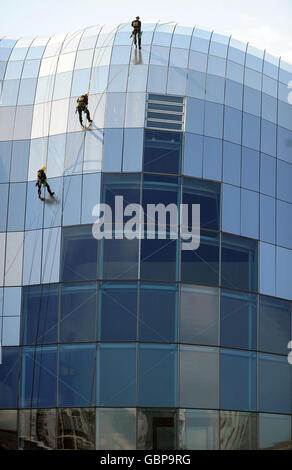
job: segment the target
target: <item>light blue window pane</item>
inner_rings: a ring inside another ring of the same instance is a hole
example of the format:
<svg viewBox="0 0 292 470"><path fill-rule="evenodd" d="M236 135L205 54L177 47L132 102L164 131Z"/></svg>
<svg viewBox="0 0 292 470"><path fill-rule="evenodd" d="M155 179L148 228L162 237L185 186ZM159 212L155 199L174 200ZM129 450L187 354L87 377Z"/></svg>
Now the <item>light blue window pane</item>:
<svg viewBox="0 0 292 470"><path fill-rule="evenodd" d="M191 37L192 37L193 28L191 27L182 26L176 25L172 41L172 46L175 47L185 48L189 49Z"/></svg>
<svg viewBox="0 0 292 470"><path fill-rule="evenodd" d="M65 150L66 138L66 134L58 134L60 135L50 136L49 139L48 151L47 166L47 174L53 177L62 176L64 171ZM73 149L70 150L73 151Z"/></svg>
<svg viewBox="0 0 292 470"><path fill-rule="evenodd" d="M7 142L0 142L0 183L2 183L9 182L10 168L11 155L12 143L11 141Z"/></svg>
<svg viewBox="0 0 292 470"><path fill-rule="evenodd" d="M169 66L186 68L188 64L188 50L185 50L177 49L174 47L172 47L170 53L170 57Z"/></svg>
<svg viewBox="0 0 292 470"><path fill-rule="evenodd" d="M7 184L0 184L0 232L6 232L7 215L8 199L8 195L9 185Z"/></svg>
<svg viewBox="0 0 292 470"><path fill-rule="evenodd" d="M100 193L101 177L101 173L97 174L87 174L83 175L82 198L82 205L81 224L92 223L96 220L96 217L92 215L92 211L95 205L100 202Z"/></svg>
<svg viewBox="0 0 292 470"><path fill-rule="evenodd" d="M244 146L257 150L259 150L260 138L260 119L257 117L250 115L248 115L244 113L243 116L243 142L242 142Z"/></svg>
<svg viewBox="0 0 292 470"><path fill-rule="evenodd" d="M276 247L276 296L282 298L292 300L291 286L292 282L292 251L281 247Z"/></svg>
<svg viewBox="0 0 292 470"><path fill-rule="evenodd" d="M4 62L0 62L0 80L3 80L6 68L6 65L7 63L3 61Z"/></svg>
<svg viewBox="0 0 292 470"><path fill-rule="evenodd" d="M251 238L259 238L259 194L248 190L242 189L241 196L241 235Z"/></svg>
<svg viewBox="0 0 292 470"><path fill-rule="evenodd" d="M288 362L286 356L283 357L270 354L260 354L259 359L259 410L264 412L281 413L291 413L292 408L291 405L292 387L291 376L291 366Z"/></svg>
<svg viewBox="0 0 292 470"><path fill-rule="evenodd" d="M218 408L218 389L219 385L218 374L218 352L216 348L211 348L195 346L180 346L180 406L192 408Z"/></svg>
<svg viewBox="0 0 292 470"><path fill-rule="evenodd" d="M215 103L205 102L205 135L212 137L222 138L223 126L223 106Z"/></svg>
<svg viewBox="0 0 292 470"><path fill-rule="evenodd" d="M245 188L250 189L255 191L259 191L259 152L254 151L248 148L242 147L242 186Z"/></svg>
<svg viewBox="0 0 292 470"><path fill-rule="evenodd" d="M20 317L3 317L2 332L2 346L19 346L19 342L20 322Z"/></svg>
<svg viewBox="0 0 292 470"><path fill-rule="evenodd" d="M275 244L275 222L276 224L275 215L276 215L275 210L275 199L267 196L261 195L260 198L260 240L270 243ZM292 229L292 224L291 227Z"/></svg>
<svg viewBox="0 0 292 470"><path fill-rule="evenodd" d="M240 188L239 188L225 184L223 184L222 191L222 231L226 232L240 235L240 221L241 207L240 203L241 201Z"/></svg>
<svg viewBox="0 0 292 470"><path fill-rule="evenodd" d="M257 357L256 353L224 349L221 349L220 356L220 408L227 409L231 409L251 411L256 411L257 407Z"/></svg>
<svg viewBox="0 0 292 470"><path fill-rule="evenodd" d="M94 49L89 49L91 50L82 50L77 52L75 64L75 69L86 69L91 68L93 57Z"/></svg>
<svg viewBox="0 0 292 470"><path fill-rule="evenodd" d="M35 95L37 81L36 77L35 79L28 78L30 79L22 79L20 83L19 93L18 100L18 105L29 105L34 103Z"/></svg>
<svg viewBox="0 0 292 470"><path fill-rule="evenodd" d="M174 28L175 27L173 23L171 24L158 24L153 37L153 44L157 44L163 46L170 46L171 41Z"/></svg>
<svg viewBox="0 0 292 470"><path fill-rule="evenodd" d="M72 76L72 72L64 72L56 75L53 98L54 100L63 99L69 97L70 95Z"/></svg>
<svg viewBox="0 0 292 470"><path fill-rule="evenodd" d="M34 230L42 227L43 223L43 216L44 206L43 202L38 199L37 194L37 189L35 186L35 181L31 182L28 182L27 189L26 210L25 217L26 215L25 226L25 230Z"/></svg>
<svg viewBox="0 0 292 470"><path fill-rule="evenodd" d="M9 199L8 224L8 231L20 231L24 229L25 206L26 192L26 183L14 183L10 184Z"/></svg>
<svg viewBox="0 0 292 470"><path fill-rule="evenodd" d="M23 271L23 284L28 285L39 284L40 282L41 255L42 253L42 230L34 230L32 231L25 231L24 246Z"/></svg>
<svg viewBox="0 0 292 470"><path fill-rule="evenodd" d="M125 93L108 93L107 98L106 116L105 123L105 128L122 128L124 125L125 103Z"/></svg>
<svg viewBox="0 0 292 470"><path fill-rule="evenodd" d="M7 65L5 76L5 80L12 79L18 79L20 78L23 66L23 61L9 61Z"/></svg>
<svg viewBox="0 0 292 470"><path fill-rule="evenodd" d="M241 110L242 108L243 91L243 87L241 84L231 80L226 80L225 100L225 104L234 108Z"/></svg>
<svg viewBox="0 0 292 470"><path fill-rule="evenodd" d="M277 200L277 222L276 226L277 228L276 237L276 241L277 245L279 245L283 247L292 249L292 204L288 204L288 203ZM267 214L267 222L271 220L271 215Z"/></svg>
<svg viewBox="0 0 292 470"><path fill-rule="evenodd" d="M203 177L207 179L221 181L222 177L222 140L205 137L204 140L204 147L203 170Z"/></svg>
<svg viewBox="0 0 292 470"><path fill-rule="evenodd" d="M5 316L20 316L21 308L21 288L19 287L8 287L4 288L4 293L3 314Z"/></svg>
<svg viewBox="0 0 292 470"><path fill-rule="evenodd" d="M89 30L86 34L86 31L80 41L78 48L80 50L85 50L89 49L94 48L97 40L98 34L96 34L97 31L93 29L92 34L89 34Z"/></svg>
<svg viewBox="0 0 292 470"><path fill-rule="evenodd" d="M43 239L42 262L42 283L48 283L59 282L60 249L61 228L60 227L56 228L46 229L43 232Z"/></svg>
<svg viewBox="0 0 292 470"><path fill-rule="evenodd" d="M195 135L196 134L185 133L184 148L184 169L183 173L185 175L202 178L203 154L203 136Z"/></svg>
<svg viewBox="0 0 292 470"><path fill-rule="evenodd" d="M261 154L260 173L260 192L271 196L275 196L275 191L276 169L276 159L263 154Z"/></svg>
<svg viewBox="0 0 292 470"><path fill-rule="evenodd" d="M83 161L84 146L85 132L79 132L77 133L67 133L66 150L65 168L64 173L65 175L80 174L82 173Z"/></svg>
<svg viewBox="0 0 292 470"><path fill-rule="evenodd" d="M198 71L204 73L206 73L207 65L207 55L198 52L190 51L189 60L189 66L188 64L189 69Z"/></svg>
<svg viewBox="0 0 292 470"><path fill-rule="evenodd" d="M211 101L218 103L224 103L224 94L225 82L223 77L219 77L214 75L209 75L207 76L206 87L206 100Z"/></svg>
<svg viewBox="0 0 292 470"><path fill-rule="evenodd" d="M261 84L262 78L261 73L256 72L250 69L246 68L245 71L244 82L245 86L250 87L257 90L261 91Z"/></svg>
<svg viewBox="0 0 292 470"><path fill-rule="evenodd" d="M108 91L111 92L125 92L127 87L128 71L128 67L124 65L112 65L110 68L109 72L108 85Z"/></svg>
<svg viewBox="0 0 292 470"><path fill-rule="evenodd" d="M85 69L83 70L75 70L73 76L72 87L71 96L78 96L85 93L89 91L90 75L91 70L89 69ZM97 92L90 89L91 93Z"/></svg>
<svg viewBox="0 0 292 470"><path fill-rule="evenodd" d="M258 116L260 116L261 110L261 94L259 91L245 86L244 89L244 99L243 108L245 112Z"/></svg>
<svg viewBox="0 0 292 470"><path fill-rule="evenodd" d="M42 56L45 49L45 46L32 46L28 51L26 59L40 59Z"/></svg>
<svg viewBox="0 0 292 470"><path fill-rule="evenodd" d="M143 129L125 129L124 134L123 164L123 172L138 172L142 170L142 165L143 143L143 137L144 133Z"/></svg>
<svg viewBox="0 0 292 470"><path fill-rule="evenodd" d="M211 38L210 49L209 53L216 56L224 58L227 56L227 51L228 47L229 37L219 34L213 33Z"/></svg>
<svg viewBox="0 0 292 470"><path fill-rule="evenodd" d="M292 187L291 183L292 173L292 165L288 163L278 160L277 163L277 195L278 199L292 203Z"/></svg>
<svg viewBox="0 0 292 470"><path fill-rule="evenodd" d="M188 98L186 104L186 122L185 126L186 132L190 132L199 134L203 134L204 111L204 101L191 98Z"/></svg>
<svg viewBox="0 0 292 470"><path fill-rule="evenodd" d="M186 85L187 74L187 70L182 68L174 67L169 67L168 81L167 88L167 93L172 94L185 95Z"/></svg>
<svg viewBox="0 0 292 470"><path fill-rule="evenodd" d="M259 292L266 295L275 296L276 290L276 254L276 249L274 245L264 243L260 241L259 248Z"/></svg>
<svg viewBox="0 0 292 470"><path fill-rule="evenodd" d="M249 67L260 72L262 71L263 65L263 61L264 51L258 49L248 44L247 48L246 63L246 67Z"/></svg>
<svg viewBox="0 0 292 470"><path fill-rule="evenodd" d="M264 94L265 93L274 97L275 98L277 98L278 85L277 81L270 78L264 75L263 76L263 86L262 90Z"/></svg>
<svg viewBox="0 0 292 470"><path fill-rule="evenodd" d="M128 83L128 92L132 92L145 91L146 87L148 70L148 66L146 65L132 65L134 66L130 66L129 72Z"/></svg>
<svg viewBox="0 0 292 470"><path fill-rule="evenodd" d="M259 414L259 448L262 449L275 450L282 447L283 443L287 443L287 446L291 445L291 417L287 415L263 414Z"/></svg>
<svg viewBox="0 0 292 470"><path fill-rule="evenodd" d="M278 158L280 158L288 162L292 163L292 155L291 148L292 136L292 132L283 128L279 127L278 128L278 133L277 146L278 146L277 150L277 154Z"/></svg>
<svg viewBox="0 0 292 470"><path fill-rule="evenodd" d="M39 70L40 62L40 60L26 60L24 63L24 65L22 73L22 79L27 78L37 78Z"/></svg>
<svg viewBox="0 0 292 470"><path fill-rule="evenodd" d="M129 64L130 57L131 51L131 46L114 46L112 50L111 63L112 65L116 65Z"/></svg>
<svg viewBox="0 0 292 470"><path fill-rule="evenodd" d="M244 68L242 65L232 62L228 60L227 62L226 77L227 79L243 84Z"/></svg>
<svg viewBox="0 0 292 470"><path fill-rule="evenodd" d="M278 107L278 125L290 130L292 130L292 107L290 103L284 103L280 101L279 100Z"/></svg>
<svg viewBox="0 0 292 470"><path fill-rule="evenodd" d="M103 134L101 130L97 130L94 132L87 132L85 138L84 162L83 169L83 173L87 173L99 171L101 170L102 154L103 138Z"/></svg>
<svg viewBox="0 0 292 470"><path fill-rule="evenodd" d="M209 56L208 63L208 74L211 75L216 75L221 77L225 77L226 61L225 59L217 58L219 57Z"/></svg>
<svg viewBox="0 0 292 470"><path fill-rule="evenodd" d="M280 61L279 80L281 82L287 85L291 80L292 82L292 68L291 64L286 62L282 59Z"/></svg>
<svg viewBox="0 0 292 470"><path fill-rule="evenodd" d="M38 79L37 88L36 92L35 103L39 103L48 101L52 100L55 75L48 75L50 76L41 77Z"/></svg>
<svg viewBox="0 0 292 470"><path fill-rule="evenodd" d="M261 136L261 151L266 154L273 155L271 156L276 156L276 135L277 129L276 125L267 121L263 120L260 122L262 123Z"/></svg>
<svg viewBox="0 0 292 470"><path fill-rule="evenodd" d="M160 66L155 66L155 65L149 67L148 85L148 92L164 93L166 92L167 74L168 70L166 67Z"/></svg>
<svg viewBox="0 0 292 470"><path fill-rule="evenodd" d="M28 49L28 47L14 47L10 56L10 60L16 61L21 60L23 60L26 56Z"/></svg>
<svg viewBox="0 0 292 470"><path fill-rule="evenodd" d="M272 299L269 297L261 296L259 304L260 310L259 324L260 326L260 339L259 349L264 352L268 352L285 355L287 354L287 346L291 338L291 304L290 302L278 299Z"/></svg>
<svg viewBox="0 0 292 470"><path fill-rule="evenodd" d="M277 58L271 55L266 52L265 55L264 65L263 72L264 74L277 80L278 79L279 65L279 58Z"/></svg>
<svg viewBox="0 0 292 470"><path fill-rule="evenodd" d="M241 143L242 116L242 112L236 109L227 106L225 107L224 122L224 138L225 140L239 144Z"/></svg>
<svg viewBox="0 0 292 470"><path fill-rule="evenodd" d="M103 171L113 172L116 171L121 172L122 158L123 134L123 129L105 129L104 136L104 143L103 166Z"/></svg>
<svg viewBox="0 0 292 470"><path fill-rule="evenodd" d="M193 34L191 44L191 49L200 52L208 53L211 34L211 32L209 31L202 30L198 28L195 28Z"/></svg>
<svg viewBox="0 0 292 470"><path fill-rule="evenodd" d="M264 93L262 95L262 118L272 122L276 124L277 122L277 102L276 98L273 97Z"/></svg>
<svg viewBox="0 0 292 470"><path fill-rule="evenodd" d="M11 53L11 49L9 48L1 47L0 50L0 60L2 61L6 61L8 60Z"/></svg>
<svg viewBox="0 0 292 470"><path fill-rule="evenodd" d="M55 197L53 198L50 197L47 190L43 194L44 188L42 190L42 195L46 198L45 201L44 223L44 227L55 227L61 225L62 205L62 183L63 183L61 178L55 178L51 179L48 179L48 183L51 187L51 191L55 192ZM65 198L65 192L64 195Z"/></svg>
<svg viewBox="0 0 292 470"><path fill-rule="evenodd" d="M64 185L64 196L63 219L63 225L80 225L81 207L81 197L82 175L76 176L70 176L65 178Z"/></svg>
<svg viewBox="0 0 292 470"><path fill-rule="evenodd" d="M90 82L90 92L91 94L98 93L103 93L106 91L107 87L108 76L109 68L108 66L99 66L101 67L96 67L92 69L92 76Z"/></svg>
<svg viewBox="0 0 292 470"><path fill-rule="evenodd" d="M188 74L188 84L187 95L196 98L204 99L205 97L205 88L206 74L201 72L190 70Z"/></svg>
<svg viewBox="0 0 292 470"><path fill-rule="evenodd" d="M16 105L18 92L19 84L20 80L8 80L3 82L2 93L1 95L2 97L1 101L0 106L12 106Z"/></svg>

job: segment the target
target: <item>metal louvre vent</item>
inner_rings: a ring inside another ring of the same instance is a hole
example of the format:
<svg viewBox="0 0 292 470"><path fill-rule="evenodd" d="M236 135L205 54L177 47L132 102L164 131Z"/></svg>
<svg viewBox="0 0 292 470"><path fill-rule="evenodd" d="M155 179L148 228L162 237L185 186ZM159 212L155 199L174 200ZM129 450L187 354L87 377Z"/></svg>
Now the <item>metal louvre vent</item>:
<svg viewBox="0 0 292 470"><path fill-rule="evenodd" d="M146 118L145 127L149 128L176 131L183 131L184 127L184 98L179 96L169 95L164 95L149 93L147 99Z"/></svg>

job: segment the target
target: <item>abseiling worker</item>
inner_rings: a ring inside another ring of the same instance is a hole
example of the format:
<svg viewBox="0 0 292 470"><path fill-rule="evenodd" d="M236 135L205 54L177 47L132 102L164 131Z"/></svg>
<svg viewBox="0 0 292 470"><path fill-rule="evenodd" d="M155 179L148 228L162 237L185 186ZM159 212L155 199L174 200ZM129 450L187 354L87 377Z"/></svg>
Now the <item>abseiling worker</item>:
<svg viewBox="0 0 292 470"><path fill-rule="evenodd" d="M91 125L92 122L88 108L88 93L84 93L86 94L79 96L78 100L77 98L77 102L76 113L78 110L80 124L83 126L82 116L82 112L87 115L86 116L88 121Z"/></svg>
<svg viewBox="0 0 292 470"><path fill-rule="evenodd" d="M41 194L41 187L47 188L48 191L51 197L53 197L54 193L55 192L52 192L50 187L48 183L47 182L47 177L45 172L46 168L44 165L37 173L37 181L35 185L36 186L38 187L38 196L41 200L42 199Z"/></svg>
<svg viewBox="0 0 292 470"><path fill-rule="evenodd" d="M138 41L139 49L141 49L141 36L142 38L141 23L140 18L138 15L135 20L132 21L131 25L133 28L132 36L134 37L134 43L137 48L137 38L138 36Z"/></svg>

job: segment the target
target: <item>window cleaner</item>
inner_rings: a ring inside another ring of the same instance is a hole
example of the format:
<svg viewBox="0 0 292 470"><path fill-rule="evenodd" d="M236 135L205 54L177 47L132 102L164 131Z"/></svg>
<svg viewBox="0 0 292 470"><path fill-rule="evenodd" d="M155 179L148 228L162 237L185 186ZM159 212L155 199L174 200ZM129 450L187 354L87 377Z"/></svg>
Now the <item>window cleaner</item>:
<svg viewBox="0 0 292 470"><path fill-rule="evenodd" d="M141 40L142 36L141 25L140 17L138 15L135 20L132 21L131 25L133 28L132 34L131 34L130 38L133 37L135 46L137 47L137 36L138 38L138 44L140 51L141 49Z"/></svg>
<svg viewBox="0 0 292 470"><path fill-rule="evenodd" d="M46 168L44 165L37 173L37 181L35 185L36 186L38 187L38 197L42 200L44 200L45 199L41 197L41 187L47 188L48 191L51 197L53 197L55 193L51 191L51 189L48 183L47 182L47 177L45 172Z"/></svg>
<svg viewBox="0 0 292 470"><path fill-rule="evenodd" d="M75 113L78 112L79 116L80 125L83 127L82 115L82 111L85 114L90 125L92 123L91 116L90 118L90 113L87 107L88 105L88 93L84 93L86 94L79 96L79 98L77 100L77 105Z"/></svg>

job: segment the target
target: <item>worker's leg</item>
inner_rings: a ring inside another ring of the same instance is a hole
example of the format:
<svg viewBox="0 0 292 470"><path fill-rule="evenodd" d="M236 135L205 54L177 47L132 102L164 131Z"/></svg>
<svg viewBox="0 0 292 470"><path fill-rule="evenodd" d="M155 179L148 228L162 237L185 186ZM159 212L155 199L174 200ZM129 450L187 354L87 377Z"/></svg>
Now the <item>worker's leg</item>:
<svg viewBox="0 0 292 470"><path fill-rule="evenodd" d="M52 192L50 187L48 183L46 181L45 185L51 197L52 196L54 195L54 192Z"/></svg>
<svg viewBox="0 0 292 470"><path fill-rule="evenodd" d="M81 125L83 125L82 118L82 110L79 106L78 108L79 120Z"/></svg>
<svg viewBox="0 0 292 470"><path fill-rule="evenodd" d="M42 185L38 184L38 197L41 198L41 186Z"/></svg>
<svg viewBox="0 0 292 470"><path fill-rule="evenodd" d="M134 43L137 48L137 31L134 31Z"/></svg>
<svg viewBox="0 0 292 470"><path fill-rule="evenodd" d="M88 122L91 123L92 121L90 115L90 113L87 107L86 110L86 114Z"/></svg>
<svg viewBox="0 0 292 470"><path fill-rule="evenodd" d="M138 41L139 49L141 49L141 35L142 37L141 31L138 35Z"/></svg>

